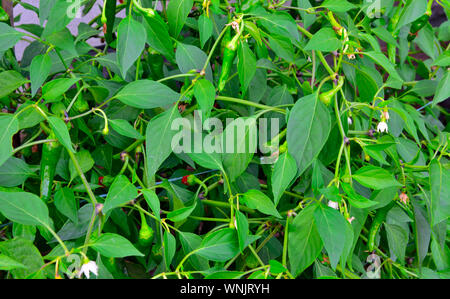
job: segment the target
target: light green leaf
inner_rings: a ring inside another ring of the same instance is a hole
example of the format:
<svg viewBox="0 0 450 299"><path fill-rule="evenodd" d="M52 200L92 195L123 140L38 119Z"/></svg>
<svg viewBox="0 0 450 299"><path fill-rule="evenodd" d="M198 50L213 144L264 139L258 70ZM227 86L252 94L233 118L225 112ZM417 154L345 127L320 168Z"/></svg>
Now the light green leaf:
<svg viewBox="0 0 450 299"><path fill-rule="evenodd" d="M10 114L0 115L0 128L3 128L0 132L0 166L4 164L8 160L11 155L13 151L12 144L12 138L16 133L19 129L19 122L15 116Z"/></svg>
<svg viewBox="0 0 450 299"><path fill-rule="evenodd" d="M49 212L44 202L37 196L31 193L23 192L15 192L13 197L11 197L11 193L0 191L0 211L4 216L13 221L26 225L35 225L50 226Z"/></svg>
<svg viewBox="0 0 450 299"><path fill-rule="evenodd" d="M324 7L334 12L346 12L351 9L356 8L356 6L346 0L325 0L323 4L319 7Z"/></svg>
<svg viewBox="0 0 450 299"><path fill-rule="evenodd" d="M118 119L110 120L112 119L108 120L108 121L112 128L118 133L124 136L135 139L140 140L145 138L127 121L123 119Z"/></svg>
<svg viewBox="0 0 450 299"><path fill-rule="evenodd" d="M143 109L148 109L167 106L175 102L179 99L180 95L165 85L151 80L144 79L132 82L128 84L113 97L119 99L123 103L132 107Z"/></svg>
<svg viewBox="0 0 450 299"><path fill-rule="evenodd" d="M75 152L72 146L72 145L69 133L67 127L65 123L62 119L59 118L54 116L49 116L48 119L49 124L55 135L61 144L68 150L72 152Z"/></svg>
<svg viewBox="0 0 450 299"><path fill-rule="evenodd" d="M450 97L450 71L446 69L445 74L441 80L440 80L436 90L436 93L433 99L433 103L432 105L433 107L442 102L446 100Z"/></svg>
<svg viewBox="0 0 450 299"><path fill-rule="evenodd" d="M30 68L30 78L31 82L32 96L34 96L45 81L50 73L52 62L50 57L46 54L41 54L43 55L38 55L33 58Z"/></svg>
<svg viewBox="0 0 450 299"><path fill-rule="evenodd" d="M106 213L110 210L120 206L132 200L138 196L137 190L124 175L119 175L121 176L116 177L110 188L103 207L103 212Z"/></svg>
<svg viewBox="0 0 450 299"><path fill-rule="evenodd" d="M28 80L24 78L21 74L15 71L11 70L7 71L5 71L0 73L0 87L1 85L0 94L0 98L4 97L10 94L16 90L18 88L28 82Z"/></svg>
<svg viewBox="0 0 450 299"><path fill-rule="evenodd" d="M106 257L110 257L119 258L129 256L145 256L135 248L130 241L123 237L119 235L111 233L104 233L90 246L102 255Z"/></svg>
<svg viewBox="0 0 450 299"><path fill-rule="evenodd" d="M270 198L266 195L260 191L252 189L253 190L249 190L242 195L240 199L241 202L250 208L255 209L265 214L274 216L278 218L282 218L278 211L276 210L275 206Z"/></svg>
<svg viewBox="0 0 450 299"><path fill-rule="evenodd" d="M232 258L239 253L239 247L237 233L235 229L229 228L226 228L213 232L207 235L203 240L198 250L197 249L195 253L209 260L221 262L224 262Z"/></svg>
<svg viewBox="0 0 450 299"><path fill-rule="evenodd" d="M341 41L337 39L336 35L333 29L329 28L322 28L316 33L315 33L306 46L304 50L306 51L310 51L312 50L328 52L335 51L341 47Z"/></svg>
<svg viewBox="0 0 450 299"><path fill-rule="evenodd" d="M75 196L74 192L71 188L64 187L55 192L54 199L54 203L59 212L60 212L71 220L72 222L77 223L78 221L78 205Z"/></svg>
<svg viewBox="0 0 450 299"><path fill-rule="evenodd" d="M60 100L62 95L69 90L69 88L79 81L81 79L79 78L57 78L59 79L52 80L45 84L42 88L42 98L46 100L47 103L50 103L55 102Z"/></svg>
<svg viewBox="0 0 450 299"><path fill-rule="evenodd" d="M4 52L9 49L15 46L16 43L21 39L24 34L14 29L10 26L4 22L0 22L0 52Z"/></svg>
<svg viewBox="0 0 450 299"><path fill-rule="evenodd" d="M169 24L169 31L171 35L175 38L177 38L185 23L189 13L191 11L193 4L193 0L173 0L168 3L167 9L167 16Z"/></svg>
<svg viewBox="0 0 450 299"><path fill-rule="evenodd" d="M382 168L370 165L361 168L352 175L352 177L365 187L371 188L376 190L381 189L398 186L404 186L398 182L393 176L390 172Z"/></svg>
<svg viewBox="0 0 450 299"><path fill-rule="evenodd" d="M0 166L0 186L9 187L14 187L20 185L25 182L27 178L33 174L33 172L25 161L21 159L13 157L10 157L5 163Z"/></svg>
<svg viewBox="0 0 450 299"><path fill-rule="evenodd" d="M247 43L241 42L238 48L238 72L241 85L241 91L245 94L251 81L256 73L256 58L254 53L250 49Z"/></svg>

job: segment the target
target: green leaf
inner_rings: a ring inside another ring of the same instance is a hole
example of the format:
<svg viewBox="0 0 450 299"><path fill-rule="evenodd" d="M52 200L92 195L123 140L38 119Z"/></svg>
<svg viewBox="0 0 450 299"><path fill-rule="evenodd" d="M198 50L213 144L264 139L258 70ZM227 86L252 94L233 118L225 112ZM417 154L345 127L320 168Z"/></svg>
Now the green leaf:
<svg viewBox="0 0 450 299"><path fill-rule="evenodd" d="M445 74L441 80L440 80L436 90L436 93L433 99L432 105L433 107L442 102L448 99L450 94L450 71L446 70Z"/></svg>
<svg viewBox="0 0 450 299"><path fill-rule="evenodd" d="M129 69L140 56L145 46L146 38L146 34L144 26L140 23L134 20L130 14L120 22L119 26L117 31L118 35L117 58L118 64L120 67L122 78L126 78L126 74Z"/></svg>
<svg viewBox="0 0 450 299"><path fill-rule="evenodd" d="M178 232L179 239L183 249L184 254L186 255L192 251L200 247L202 240L200 236L193 233L185 232ZM193 254L189 257L187 261L196 269L200 270L204 270L209 268L208 261L198 255Z"/></svg>
<svg viewBox="0 0 450 299"><path fill-rule="evenodd" d="M54 116L50 116L49 118L48 116L48 122L55 135L61 144L68 150L72 152L75 152L72 146L72 145L69 133L67 127L65 123L62 119L59 118Z"/></svg>
<svg viewBox="0 0 450 299"><path fill-rule="evenodd" d="M380 53L371 51L369 52L362 53L372 59L373 61L381 66L388 72L392 79L396 82L393 87L398 88L400 88L403 81L399 74L395 68L395 67L387 58L383 53Z"/></svg>
<svg viewBox="0 0 450 299"><path fill-rule="evenodd" d="M11 70L7 71L5 71L0 73L0 86L2 87L0 90L0 98L4 97L10 94L16 90L18 88L28 82L28 80L24 78L21 74L15 71Z"/></svg>
<svg viewBox="0 0 450 299"><path fill-rule="evenodd" d="M189 13L191 11L193 4L193 0L173 0L168 3L167 9L167 16L169 24L169 31L171 35L175 38L177 38L185 23Z"/></svg>
<svg viewBox="0 0 450 299"><path fill-rule="evenodd" d="M57 78L59 79L52 80L45 84L42 88L42 98L46 100L47 103L50 103L55 102L60 100L62 95L69 90L69 88L79 81L82 78Z"/></svg>
<svg viewBox="0 0 450 299"><path fill-rule="evenodd" d="M166 268L169 269L174 256L175 256L176 248L176 240L175 238L171 233L166 230L163 235L163 246L165 262Z"/></svg>
<svg viewBox="0 0 450 299"><path fill-rule="evenodd" d="M403 9L401 11L400 17L396 26L398 30L402 27L413 22L425 14L427 7L427 1L408 0L405 5Z"/></svg>
<svg viewBox="0 0 450 299"><path fill-rule="evenodd" d="M168 60L173 61L174 59L174 52L173 43L170 37L166 23L162 19L156 11L155 15L151 17L145 16L145 21L144 26L147 32L147 43L154 49L166 57Z"/></svg>
<svg viewBox="0 0 450 299"><path fill-rule="evenodd" d="M249 226L248 221L245 215L241 212L237 210L235 215L236 219L236 227L238 236L239 248L241 252L243 251L246 246L246 242L248 238L249 234Z"/></svg>
<svg viewBox="0 0 450 299"><path fill-rule="evenodd" d="M193 212L197 205L197 201L194 201L194 202L191 206L182 208L172 211L167 214L167 218L172 221L175 222L179 222L184 220L189 217L192 212Z"/></svg>
<svg viewBox="0 0 450 299"><path fill-rule="evenodd" d="M105 213L128 202L132 200L138 196L137 190L124 175L121 175L116 177L110 188L104 204L103 211Z"/></svg>
<svg viewBox="0 0 450 299"><path fill-rule="evenodd" d="M271 177L272 188L272 192L274 197L275 206L277 205L283 193L289 185L290 183L295 177L297 173L297 165L295 159L287 152L283 153L277 161L274 166L273 173Z"/></svg>
<svg viewBox="0 0 450 299"><path fill-rule="evenodd" d="M177 105L175 105L170 109L152 118L147 127L146 134L146 152L147 174L149 178L153 177L161 165L172 152L172 147L171 142L177 131L171 129L172 123L175 119L180 117Z"/></svg>
<svg viewBox="0 0 450 299"><path fill-rule="evenodd" d="M34 174L28 165L24 160L13 157L10 157L4 164L0 166L0 186L9 187L14 187L20 185L24 183L28 177Z"/></svg>
<svg viewBox="0 0 450 299"><path fill-rule="evenodd" d="M238 68L238 72L241 85L241 89L244 95L248 88L248 87L256 72L256 58L254 53L250 49L247 43L241 42L238 48L238 64L237 62Z"/></svg>
<svg viewBox="0 0 450 299"><path fill-rule="evenodd" d="M75 196L74 192L71 188L64 187L55 192L54 199L54 203L59 212L60 212L71 220L72 222L77 223L78 221L78 205Z"/></svg>
<svg viewBox="0 0 450 299"><path fill-rule="evenodd" d="M357 193L356 192L349 184L343 183L342 182L341 186L344 191L347 195L350 203L354 207L363 209L371 207L378 204L378 202L372 201Z"/></svg>
<svg viewBox="0 0 450 299"><path fill-rule="evenodd" d="M349 2L345 0L327 0L319 7L323 7L328 9L334 12L346 12L351 9L356 8L356 6Z"/></svg>
<svg viewBox="0 0 450 299"><path fill-rule="evenodd" d="M142 189L141 191L147 203L154 213L157 218L160 219L160 203L158 197L154 191L150 189Z"/></svg>
<svg viewBox="0 0 450 299"><path fill-rule="evenodd" d="M444 168L438 160L433 159L430 164L430 175L431 199L431 206L428 207L431 213L431 225L434 226L439 223L450 217L450 190L449 186L450 178L450 171Z"/></svg>
<svg viewBox="0 0 450 299"><path fill-rule="evenodd" d="M301 175L311 164L313 160L317 157L327 140L331 129L331 119L327 107L318 99L316 93L299 99L295 104L290 114L287 129L287 134L288 152L297 160L298 171L297 176Z"/></svg>
<svg viewBox="0 0 450 299"><path fill-rule="evenodd" d="M204 12L199 18L198 21L199 32L200 38L201 47L203 48L205 44L209 39L212 35L213 31L213 23L209 17L208 18Z"/></svg>
<svg viewBox="0 0 450 299"><path fill-rule="evenodd" d="M45 81L50 73L52 62L50 57L46 54L41 54L43 55L38 55L33 58L30 68L30 78L31 82L32 96L34 96Z"/></svg>
<svg viewBox="0 0 450 299"><path fill-rule="evenodd" d="M99 238L94 241L91 246L93 248L102 255L106 257L120 258L130 256L145 256L135 248L130 241L123 237L119 235L111 233L103 233Z"/></svg>
<svg viewBox="0 0 450 299"><path fill-rule="evenodd" d="M179 68L182 73L187 73L192 70L196 70L200 71L204 66L207 60L207 55L199 48L195 46L191 45L185 44L178 42L176 50L176 62ZM211 66L208 64L205 70L206 75L205 78L213 83L213 81Z"/></svg>
<svg viewBox="0 0 450 299"><path fill-rule="evenodd" d="M0 254L0 270L7 271L13 270L19 268L24 269L28 268L26 266L21 263L18 262L14 259L2 254Z"/></svg>
<svg viewBox="0 0 450 299"><path fill-rule="evenodd" d="M316 33L312 37L304 49L305 51L309 51L314 50L319 51L330 52L338 50L342 46L341 41L337 38L335 33L333 29L327 27L321 29Z"/></svg>
<svg viewBox="0 0 450 299"><path fill-rule="evenodd" d="M194 86L194 94L200 108L202 112L202 118L204 119L208 118L213 107L215 100L215 96L216 94L214 85L210 81L205 79L200 79Z"/></svg>
<svg viewBox="0 0 450 299"><path fill-rule="evenodd" d="M3 128L0 132L0 166L4 164L8 160L11 155L13 151L12 144L12 137L16 134L19 129L19 122L15 116L10 114L0 115L0 128Z"/></svg>
<svg viewBox="0 0 450 299"><path fill-rule="evenodd" d="M16 43L21 39L24 34L14 29L10 26L3 22L0 22L0 52L4 52L9 49L15 46Z"/></svg>
<svg viewBox="0 0 450 299"><path fill-rule="evenodd" d="M344 251L346 244L353 240L348 240L346 232L348 222L337 210L321 204L314 210L314 217L317 228L326 250L329 256L332 268L335 269Z"/></svg>
<svg viewBox="0 0 450 299"><path fill-rule="evenodd" d="M223 165L230 181L233 182L246 170L257 148L257 135L256 116L250 117L242 117L235 119L230 123L227 126L222 134L222 146L223 152L222 157Z"/></svg>
<svg viewBox="0 0 450 299"><path fill-rule="evenodd" d="M386 230L389 247L391 255L397 258L401 264L404 264L405 257L405 253L408 240L408 235L406 231L402 227L398 225L385 223L384 226ZM397 259L393 259L394 261Z"/></svg>
<svg viewBox="0 0 450 299"><path fill-rule="evenodd" d="M237 233L235 229L229 228L226 228L213 232L207 235L203 240L199 248L195 253L209 260L220 262L224 262L232 258L239 253L239 247Z"/></svg>
<svg viewBox="0 0 450 299"><path fill-rule="evenodd" d="M398 182L393 176L390 172L382 168L370 165L361 168L352 175L352 177L365 187L371 188L376 190L381 189L398 186L404 186Z"/></svg>
<svg viewBox="0 0 450 299"><path fill-rule="evenodd" d="M139 140L144 139L144 138L128 121L121 119L110 120L107 121L115 131L120 134L127 137Z"/></svg>
<svg viewBox="0 0 450 299"><path fill-rule="evenodd" d="M321 252L324 244L322 242L314 220L314 212L317 207L316 203L308 206L299 213L289 225L288 246L288 255L291 268L291 272L295 277L299 275L314 262Z"/></svg>
<svg viewBox="0 0 450 299"><path fill-rule="evenodd" d="M294 49L292 43L290 39L284 36L280 35L272 35L270 36L269 37L269 44L272 49L275 53L276 55L290 63L294 63L295 59L294 54Z"/></svg>
<svg viewBox="0 0 450 299"><path fill-rule="evenodd" d="M282 217L277 210L272 200L263 193L261 191L252 189L253 190L249 190L243 194L240 199L241 202L250 208L255 209L265 214L274 216L278 218L282 218Z"/></svg>
<svg viewBox="0 0 450 299"><path fill-rule="evenodd" d="M0 212L9 219L15 222L26 225L35 225L50 226L49 212L44 202L37 196L31 193L23 192L15 192L13 197L11 199L11 193L0 191Z"/></svg>
<svg viewBox="0 0 450 299"><path fill-rule="evenodd" d="M119 99L123 103L132 107L143 109L148 109L167 106L175 102L179 99L180 95L165 85L151 80L139 80L128 84L113 97Z"/></svg>
<svg viewBox="0 0 450 299"><path fill-rule="evenodd" d="M90 152L87 150L83 150L81 151L76 153L75 156L80 166L83 173L87 173L94 166L95 162L91 156ZM70 177L71 181L75 179L78 175L78 173L71 159L69 162L69 167Z"/></svg>
<svg viewBox="0 0 450 299"><path fill-rule="evenodd" d="M12 277L16 279L21 279L28 278L28 276L34 274L33 278L45 278L41 270L39 273L39 271L44 264L43 259L38 249L34 246L32 241L26 239L20 238L17 238L6 241L0 242L0 251L2 252L2 256L5 256L10 259L25 266L25 268L19 267L11 270Z"/></svg>

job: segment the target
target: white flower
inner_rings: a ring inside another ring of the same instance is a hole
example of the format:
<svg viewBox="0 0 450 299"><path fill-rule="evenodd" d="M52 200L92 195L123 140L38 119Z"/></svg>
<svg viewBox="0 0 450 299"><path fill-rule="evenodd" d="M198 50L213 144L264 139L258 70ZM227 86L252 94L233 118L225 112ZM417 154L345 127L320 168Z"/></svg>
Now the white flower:
<svg viewBox="0 0 450 299"><path fill-rule="evenodd" d="M329 201L328 204L328 206L332 208L337 210L339 207L338 203L333 201Z"/></svg>
<svg viewBox="0 0 450 299"><path fill-rule="evenodd" d="M390 116L388 112L389 111L383 111L382 113L382 117L386 118L385 119L385 120L389 120Z"/></svg>
<svg viewBox="0 0 450 299"><path fill-rule="evenodd" d="M349 221L350 225L354 219L355 221L355 217L352 216L352 217L346 219Z"/></svg>
<svg viewBox="0 0 450 299"><path fill-rule="evenodd" d="M86 262L88 263L83 264L77 276L78 276L79 279L82 276L83 272L85 276L89 279L90 275L90 272L94 273L97 277L98 275L98 268L97 264L93 261Z"/></svg>
<svg viewBox="0 0 450 299"><path fill-rule="evenodd" d="M388 132L388 126L386 122L383 121L379 123L377 127L377 131L380 132Z"/></svg>
<svg viewBox="0 0 450 299"><path fill-rule="evenodd" d="M351 117L348 117L347 121L348 119L348 125L352 125L353 123L353 121Z"/></svg>

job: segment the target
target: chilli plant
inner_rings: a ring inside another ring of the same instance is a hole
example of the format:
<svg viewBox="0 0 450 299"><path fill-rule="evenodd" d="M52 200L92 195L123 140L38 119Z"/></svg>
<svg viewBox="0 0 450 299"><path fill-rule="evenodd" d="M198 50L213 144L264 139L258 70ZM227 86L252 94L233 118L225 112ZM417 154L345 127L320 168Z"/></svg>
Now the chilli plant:
<svg viewBox="0 0 450 299"><path fill-rule="evenodd" d="M291 1L259 0L83 1L45 0L36 5L15 1L2 1L0 39L0 277L7 278L369 278L449 278L448 218L450 214L449 112L444 109L450 94L449 0L303 0ZM16 4L40 17L36 25L10 13ZM13 48L19 42L26 45L23 56L19 61ZM440 26L431 21L436 13L441 15ZM82 19L74 29L72 19Z"/></svg>

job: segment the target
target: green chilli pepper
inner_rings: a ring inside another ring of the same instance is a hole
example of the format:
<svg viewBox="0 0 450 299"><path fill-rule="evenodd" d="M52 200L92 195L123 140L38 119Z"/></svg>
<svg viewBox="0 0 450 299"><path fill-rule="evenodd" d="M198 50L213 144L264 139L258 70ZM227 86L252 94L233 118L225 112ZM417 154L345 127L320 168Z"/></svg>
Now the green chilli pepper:
<svg viewBox="0 0 450 299"><path fill-rule="evenodd" d="M105 39L108 44L112 43L114 39L113 36L113 31L115 19L116 11L116 2L118 1L111 1L105 0L102 12L101 21L102 22L104 27L103 27Z"/></svg>
<svg viewBox="0 0 450 299"><path fill-rule="evenodd" d="M1 6L0 7L0 22L5 22L9 21L9 16Z"/></svg>
<svg viewBox="0 0 450 299"><path fill-rule="evenodd" d="M47 202L50 196L52 186L56 168L60 155L62 149L61 144L57 141L52 142L44 143L42 150L42 155L40 173L41 180L40 191L41 199ZM52 131L49 135L49 139L56 139L56 137Z"/></svg>
<svg viewBox="0 0 450 299"><path fill-rule="evenodd" d="M338 91L342 88L344 81L344 77L342 76L340 76L338 80L338 84L332 89L328 91L321 94L320 94L319 98L324 104L328 105L331 103L332 99Z"/></svg>
<svg viewBox="0 0 450 299"><path fill-rule="evenodd" d="M236 56L238 41L239 41L240 33L239 33L235 35L231 41L227 43L224 51L223 58L224 56L223 61L218 87L219 92L223 90L224 89L229 77L234 60Z"/></svg>
<svg viewBox="0 0 450 299"><path fill-rule="evenodd" d="M415 21L413 23L411 27L410 33L408 36L408 41L412 41L417 37L417 33L428 23L430 16L426 14L424 15Z"/></svg>
<svg viewBox="0 0 450 299"><path fill-rule="evenodd" d="M395 205L394 201L391 202L391 203L384 207L378 210L372 223L371 227L369 231L368 245L369 251L373 251L375 248L375 242L376 236L381 226L381 225L385 219L387 214L391 208Z"/></svg>
<svg viewBox="0 0 450 299"><path fill-rule="evenodd" d="M141 227L139 231L138 244L143 248L148 248L152 243L154 234L154 230L148 225L144 214L141 210L140 212L141 220Z"/></svg>

